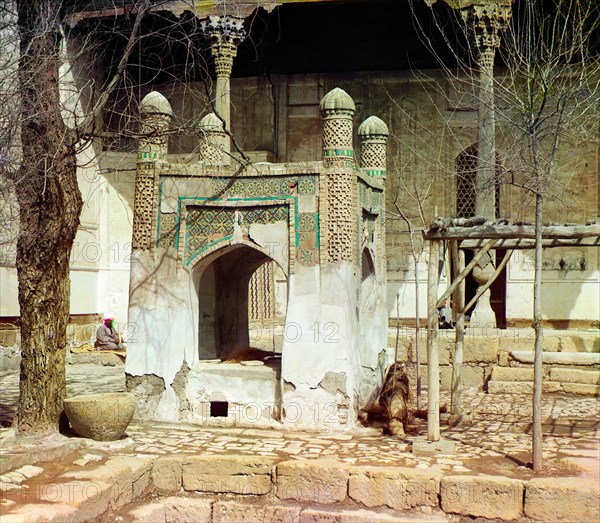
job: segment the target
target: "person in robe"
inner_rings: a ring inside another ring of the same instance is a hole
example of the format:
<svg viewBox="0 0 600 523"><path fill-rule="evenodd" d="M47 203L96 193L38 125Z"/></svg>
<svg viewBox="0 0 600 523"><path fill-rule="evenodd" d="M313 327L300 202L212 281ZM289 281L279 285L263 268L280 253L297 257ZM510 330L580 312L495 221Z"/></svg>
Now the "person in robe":
<svg viewBox="0 0 600 523"><path fill-rule="evenodd" d="M95 347L100 350L123 350L124 346L121 342L120 337L114 326L114 319L111 317L105 317L103 324L98 327L96 334L96 338Z"/></svg>

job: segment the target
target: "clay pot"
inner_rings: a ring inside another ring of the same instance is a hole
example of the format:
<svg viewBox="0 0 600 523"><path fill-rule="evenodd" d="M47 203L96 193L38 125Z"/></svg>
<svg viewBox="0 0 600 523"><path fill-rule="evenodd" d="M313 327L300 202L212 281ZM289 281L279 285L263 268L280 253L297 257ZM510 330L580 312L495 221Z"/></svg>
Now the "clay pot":
<svg viewBox="0 0 600 523"><path fill-rule="evenodd" d="M129 393L101 393L97 394L75 396L64 400L64 409L72 427L80 436L100 441L113 441L122 437L134 414L136 401L134 395Z"/></svg>

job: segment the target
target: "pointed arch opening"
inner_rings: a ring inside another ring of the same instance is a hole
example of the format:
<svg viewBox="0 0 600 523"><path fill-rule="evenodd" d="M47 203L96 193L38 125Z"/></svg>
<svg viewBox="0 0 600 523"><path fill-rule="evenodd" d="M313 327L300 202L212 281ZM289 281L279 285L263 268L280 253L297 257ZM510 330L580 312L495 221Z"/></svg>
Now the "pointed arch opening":
<svg viewBox="0 0 600 523"><path fill-rule="evenodd" d="M226 246L213 252L194 267L194 279L198 297L198 360L225 359L237 351L250 347L250 314L252 310L250 300L251 280L265 264L271 264L279 269L277 274L283 274L285 279L285 273L270 256L263 251L243 243L239 243ZM283 310L283 321L285 321L285 310Z"/></svg>

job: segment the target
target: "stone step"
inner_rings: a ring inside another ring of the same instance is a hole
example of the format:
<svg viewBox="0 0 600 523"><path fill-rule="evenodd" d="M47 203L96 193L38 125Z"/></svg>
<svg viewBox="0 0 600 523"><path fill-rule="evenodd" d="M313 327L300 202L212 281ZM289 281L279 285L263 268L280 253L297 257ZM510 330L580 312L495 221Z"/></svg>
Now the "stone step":
<svg viewBox="0 0 600 523"><path fill-rule="evenodd" d="M497 346L501 351L530 350L534 347L535 336L532 329L515 330L511 329L502 330L498 329L476 329L468 328L465 333L465 343L477 346ZM548 352L567 352L600 353L600 338L596 333L588 332L572 332L564 331L556 332L548 331L544 333L543 344L543 351ZM398 335L399 347L404 348L410 345L414 346L415 335L413 330L401 329ZM448 342L453 343L455 338L455 331L451 329L445 330L438 331L438 339L442 342ZM387 347L396 347L396 330L388 330ZM427 333L426 329L421 329L420 342L425 346Z"/></svg>
<svg viewBox="0 0 600 523"><path fill-rule="evenodd" d="M542 361L545 364L583 366L600 365L600 353L568 352L544 352ZM511 359L520 363L531 364L534 362L534 351L510 351L509 355Z"/></svg>
<svg viewBox="0 0 600 523"><path fill-rule="evenodd" d="M268 503L252 501L220 500L214 502L205 498L192 498L171 496L163 499L138 504L120 513L133 523L146 523L150 521L191 521L221 523L237 521L249 521L274 523L278 521L320 522L357 523L370 522L379 523L445 523L451 518L439 509L428 514L419 511L401 512L386 510L371 510L363 508L351 508L335 505L328 507L307 507L286 503Z"/></svg>
<svg viewBox="0 0 600 523"><path fill-rule="evenodd" d="M587 396L596 396L600 395L600 385L576 383L563 383L555 381L543 381L542 388L543 392L548 393L562 393ZM531 394L533 391L533 381L498 381L490 380L487 385L489 394Z"/></svg>
<svg viewBox="0 0 600 523"><path fill-rule="evenodd" d="M550 368L550 381L557 381L563 383L583 384L594 385L600 385L600 370L590 369L553 368Z"/></svg>
<svg viewBox="0 0 600 523"><path fill-rule="evenodd" d="M560 368L552 368L548 369L544 369L544 378L552 382L593 385L600 385L600 371L594 368L584 369ZM533 382L533 367L505 367L497 366L492 369L491 381L504 382Z"/></svg>

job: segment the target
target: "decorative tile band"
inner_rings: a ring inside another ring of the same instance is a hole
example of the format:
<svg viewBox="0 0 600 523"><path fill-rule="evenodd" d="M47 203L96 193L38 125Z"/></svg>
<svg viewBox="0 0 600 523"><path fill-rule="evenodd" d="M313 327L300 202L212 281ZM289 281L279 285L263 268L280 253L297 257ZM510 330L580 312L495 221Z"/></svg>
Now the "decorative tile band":
<svg viewBox="0 0 600 523"><path fill-rule="evenodd" d="M323 156L327 158L332 157L342 156L345 157L353 157L354 153L353 149L339 149L335 148L337 149L323 149Z"/></svg>
<svg viewBox="0 0 600 523"><path fill-rule="evenodd" d="M241 196L246 198L288 196L294 195L296 187L300 195L316 195L317 177L313 175L305 176L265 177L242 178L233 180L230 178L213 178L213 194L232 196Z"/></svg>
<svg viewBox="0 0 600 523"><path fill-rule="evenodd" d="M375 169L367 169L366 173L370 175L370 176L379 177L384 177L386 176L386 172L385 170Z"/></svg>
<svg viewBox="0 0 600 523"><path fill-rule="evenodd" d="M289 205L276 205L241 207L222 207L193 205L188 208L186 223L186 233L184 253L184 264L188 265L203 252L217 244L231 239L233 235L236 219L239 226L243 229L253 224L269 224L283 221L289 223Z"/></svg>
<svg viewBox="0 0 600 523"><path fill-rule="evenodd" d="M144 161L153 160L161 160L165 158L167 155L163 152L155 152L139 151L137 157L138 161L141 160L146 160Z"/></svg>

